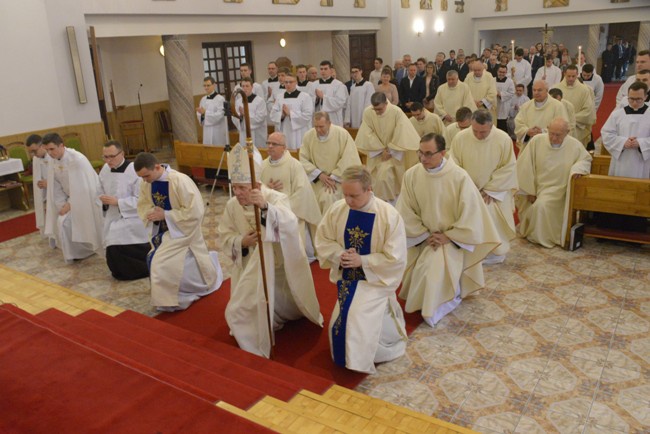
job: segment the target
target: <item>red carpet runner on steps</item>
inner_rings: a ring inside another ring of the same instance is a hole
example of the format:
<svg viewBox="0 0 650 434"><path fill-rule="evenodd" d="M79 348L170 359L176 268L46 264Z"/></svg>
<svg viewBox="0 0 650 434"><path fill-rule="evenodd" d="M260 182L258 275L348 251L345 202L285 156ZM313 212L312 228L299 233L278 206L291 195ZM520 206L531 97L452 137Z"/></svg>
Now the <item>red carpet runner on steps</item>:
<svg viewBox="0 0 650 434"><path fill-rule="evenodd" d="M221 355L218 349L184 343L167 334L161 335L141 327L148 322L162 324L158 321L141 316L133 322L131 313L122 318L112 318L93 311L77 318L52 310L33 316L9 305L1 305L0 310L0 432L42 432L65 433L94 432L108 433L181 432L266 433L270 431L214 406L215 402L222 399L245 409L267 394L285 398L302 389L301 384L293 383L291 375L283 376L241 366ZM328 384L320 384L319 390L327 388ZM239 382L246 377L251 378L245 383Z"/></svg>
<svg viewBox="0 0 650 434"><path fill-rule="evenodd" d="M365 378L365 374L358 373L339 367L333 363L330 354L327 328L337 296L336 287L328 281L329 270L322 270L316 261L311 267L321 311L326 322L323 330L304 319L287 323L282 330L276 332L275 361L335 382L344 387L353 388ZM226 280L218 291L198 301L185 311L159 314L156 318L166 322L233 346L237 346L235 339L230 336L224 313L230 294L230 280ZM406 314L406 327L409 334L422 322L420 312L411 314Z"/></svg>

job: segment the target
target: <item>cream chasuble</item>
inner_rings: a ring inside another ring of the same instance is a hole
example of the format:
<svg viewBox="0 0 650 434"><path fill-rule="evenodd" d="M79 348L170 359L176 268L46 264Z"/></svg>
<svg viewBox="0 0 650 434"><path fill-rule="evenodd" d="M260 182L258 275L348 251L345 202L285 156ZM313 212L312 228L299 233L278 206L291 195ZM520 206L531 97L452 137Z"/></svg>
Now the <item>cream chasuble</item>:
<svg viewBox="0 0 650 434"><path fill-rule="evenodd" d="M568 86L564 78L561 82L554 86L562 91L564 101L565 99L573 104L575 112L576 132L575 137L586 146L590 139L591 129L596 120L596 113L593 90L592 88L577 81L572 86Z"/></svg>
<svg viewBox="0 0 650 434"><path fill-rule="evenodd" d="M383 201L373 197L367 205L361 210L361 214L374 219L369 230L360 234L364 237L370 236L370 245L356 246L361 255L363 280L346 280L340 265L340 257L345 249L346 232L355 230L359 233L359 226L349 230L348 223L352 211L344 200L337 201L325 214L316 234L315 242L321 267L330 269L330 281L343 289L333 310L329 327L330 346L334 360L349 369L369 373L375 373L375 363L392 360L404 354L407 340L402 309L397 301L395 293L400 283L406 263L406 240L403 221L395 208ZM340 302L343 302L346 321L338 320L342 311ZM353 293L346 289L356 284L356 288ZM339 351L335 351L334 345L339 345Z"/></svg>
<svg viewBox="0 0 650 434"><path fill-rule="evenodd" d="M498 233L501 245L492 252L496 255L504 255L509 251L510 241L516 237L514 217L514 205L513 196L517 189L516 163L512 140L507 134L494 126L486 139L480 140L476 138L471 128L461 132L454 138L449 155L459 166L465 169L478 189L484 192L495 200L486 206Z"/></svg>
<svg viewBox="0 0 650 434"><path fill-rule="evenodd" d="M537 127L545 131L549 123L554 119L559 117L563 119L567 119L567 113L562 103L549 96L538 108L535 99L529 101L522 105L518 113L515 118L515 133L517 140L517 145L521 150L525 147L528 141L526 139L527 132L530 128Z"/></svg>
<svg viewBox="0 0 650 434"><path fill-rule="evenodd" d="M367 166L373 180L373 190L376 196L387 201L392 201L396 199L399 193L403 175L406 169L416 164L420 138L416 130L401 109L387 102L386 111L381 115L377 115L373 108L369 107L365 109L362 123L355 140L358 149L368 155ZM382 153L386 150L390 153L390 158L384 159Z"/></svg>
<svg viewBox="0 0 650 434"><path fill-rule="evenodd" d="M354 141L348 131L341 127L331 124L328 135L325 139L318 137L316 130L312 128L305 134L300 152L300 161L310 181L322 214L336 201L342 198L340 182L343 172L348 167L362 164ZM324 187L323 183L319 181L314 182L322 171L337 180L336 191L332 192Z"/></svg>
<svg viewBox="0 0 650 434"><path fill-rule="evenodd" d="M494 120L497 120L497 92L495 79L489 72L485 71L478 81L476 80L473 72L470 72L465 78L464 83L467 84L470 90L473 100L480 100L486 109L490 111Z"/></svg>
<svg viewBox="0 0 650 434"><path fill-rule="evenodd" d="M439 116L434 113L432 113L425 109L423 109L424 115L424 120L418 120L413 116L409 119L419 136L422 137L427 134L431 133L435 133L444 137L446 141L450 141L447 136L447 130L443 122Z"/></svg>
<svg viewBox="0 0 650 434"><path fill-rule="evenodd" d="M468 85L462 82L459 82L454 88L450 88L446 83L440 86L437 91L434 101L435 107L435 113L444 119L447 114L453 119L455 118L457 110L462 107L468 107L473 113L477 108Z"/></svg>
<svg viewBox="0 0 650 434"><path fill-rule="evenodd" d="M438 172L430 173L420 163L406 172L397 208L405 223L406 235L410 239L419 239L435 232L441 232L453 241L435 250L424 241L409 248L407 265L399 297L406 300L405 312L420 311L430 325L440 319L439 308L453 300L463 298L485 285L481 261L499 245L499 237L482 197L467 172L456 165L450 158ZM417 242L409 239L409 244Z"/></svg>
<svg viewBox="0 0 650 434"><path fill-rule="evenodd" d="M573 174L589 175L592 158L578 140L567 135L560 147L555 148L551 146L548 134L541 134L534 137L519 155L517 162L517 172L520 194L516 194L516 203L520 222L517 228L520 235L535 243L550 248L556 245L563 246L567 222L567 212L569 180ZM532 195L537 197L536 201L532 204L527 200L526 195Z"/></svg>
<svg viewBox="0 0 650 434"><path fill-rule="evenodd" d="M168 199L171 209L165 211L165 222L170 229L162 234L161 242L153 255L150 266L151 300L152 305L162 307L172 307L179 306L184 288L180 288L184 277L188 253L193 257L203 282L196 288L204 295L217 289L221 283L221 273L219 265L214 263L209 253L201 231L201 225L204 215L203 199L197 187L189 177L167 167ZM147 224L146 216L157 206L166 209L161 205L164 198L157 197L155 205L152 196L152 183L141 182L137 211L143 222Z"/></svg>
<svg viewBox="0 0 650 434"><path fill-rule="evenodd" d="M262 185L261 190L268 204L266 215L266 225L261 228L269 298L269 308L273 316L271 323L274 329L279 329L284 322L305 317L310 321L322 327L323 322L305 249L299 237L298 220L290 209L289 199L285 194L269 189ZM257 247L241 248L242 237L255 229L254 206L242 207L234 196L227 203L218 230L222 250L233 262L231 273L231 297L225 312L226 319L233 335L243 350L268 358L272 344L269 340L267 321L268 314L261 274L259 253Z"/></svg>

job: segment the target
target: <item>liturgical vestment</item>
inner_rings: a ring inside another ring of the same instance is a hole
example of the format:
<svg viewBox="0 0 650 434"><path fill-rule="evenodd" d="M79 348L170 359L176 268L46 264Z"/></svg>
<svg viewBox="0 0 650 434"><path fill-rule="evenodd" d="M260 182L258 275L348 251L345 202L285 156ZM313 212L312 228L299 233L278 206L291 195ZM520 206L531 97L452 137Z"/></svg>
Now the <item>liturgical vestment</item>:
<svg viewBox="0 0 650 434"><path fill-rule="evenodd" d="M362 164L354 141L348 131L341 127L331 124L327 137L319 137L315 129L311 129L305 134L300 152L300 161L310 181L322 214L336 201L342 198L342 193L340 183L342 174L348 167ZM336 191L332 192L326 188L322 182L316 179L323 171L336 180Z"/></svg>
<svg viewBox="0 0 650 434"><path fill-rule="evenodd" d="M154 183L142 182L140 186L140 193L138 203L138 213L143 222L147 223L146 217L156 206L165 210L165 219L156 225L152 241L153 248L149 255L151 290L151 304L165 310L185 309L195 300L218 289L222 281L222 272L215 254L209 252L201 231L201 225L204 214L203 200L197 187L189 177L165 166L165 174Z"/></svg>
<svg viewBox="0 0 650 434"><path fill-rule="evenodd" d="M499 245L499 237L482 197L466 171L456 165L453 159L443 160L442 167L428 170L419 164L408 170L404 177L401 195L397 203L397 210L404 219L409 248L407 266L404 276L400 297L406 300L405 310L410 313L419 310L426 322L432 326L459 304L461 299L484 286L482 260ZM424 240L435 231L447 236L452 242L442 245L435 250Z"/></svg>
<svg viewBox="0 0 650 434"><path fill-rule="evenodd" d="M387 201L394 201L399 194L404 171L417 162L417 156L416 152L419 148L420 137L415 129L401 109L387 102L385 112L378 116L372 107L365 108L363 122L357 134L355 141L358 149L368 155L367 166L373 180L373 190L376 196ZM390 158L384 159L383 154L384 150L390 152Z"/></svg>
<svg viewBox="0 0 650 434"><path fill-rule="evenodd" d="M514 205L513 195L517 190L516 164L512 141L508 134L493 126L490 134L483 141L476 138L470 127L456 135L451 147L450 155L459 166L466 170L479 190L484 192L495 200L486 206L498 233L501 245L492 252L496 255L505 255L509 250L511 240L515 238Z"/></svg>
<svg viewBox="0 0 650 434"><path fill-rule="evenodd" d="M226 320L238 344L244 350L268 358L272 344L269 337L267 312L272 314L271 323L274 330L279 330L285 322L303 317L322 327L323 321L308 260L299 236L298 220L290 208L289 198L284 194L261 185L261 191L268 204L268 209L263 213L264 223L261 234L269 299L268 312L265 300L258 247L242 247L242 238L255 229L254 206L241 206L235 196L227 202L218 230L222 250L233 262L231 273L231 296L225 311Z"/></svg>
<svg viewBox="0 0 650 434"><path fill-rule="evenodd" d="M568 135L558 147L551 146L548 134L541 134L534 137L519 155L517 162L517 174L520 193L516 195L516 203L520 222L518 228L519 234L530 241L549 248L556 245L563 246L567 223L567 213L569 181L570 177L575 174L587 175L590 171L592 158L578 140ZM531 203L526 199L527 195L537 196L535 202Z"/></svg>
<svg viewBox="0 0 650 434"><path fill-rule="evenodd" d="M395 293L400 283L406 263L406 242L403 220L393 206L373 196L362 210L352 210L343 199L338 201L328 210L318 228L315 242L321 267L330 269L330 281L338 287L338 299L333 310L329 326L330 347L335 363L346 368L367 373L375 373L375 363L392 360L404 354L407 340L402 309L397 301ZM356 248L362 259L362 267L355 269L340 269L340 257L344 250L351 247Z"/></svg>
<svg viewBox="0 0 650 434"><path fill-rule="evenodd" d="M517 141L517 145L521 150L525 147L529 140L527 133L528 130L535 127L545 130L550 122L554 119L559 117L563 119L568 119L566 111L561 102L549 96L544 102L538 103L533 99L523 104L515 118L515 133Z"/></svg>

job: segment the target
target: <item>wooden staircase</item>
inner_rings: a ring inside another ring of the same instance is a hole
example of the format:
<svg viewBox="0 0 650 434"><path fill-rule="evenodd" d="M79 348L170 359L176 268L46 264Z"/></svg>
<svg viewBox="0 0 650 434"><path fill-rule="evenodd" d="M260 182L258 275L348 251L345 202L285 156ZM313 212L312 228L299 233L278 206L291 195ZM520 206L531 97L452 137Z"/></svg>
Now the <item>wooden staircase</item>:
<svg viewBox="0 0 650 434"><path fill-rule="evenodd" d="M472 433L473 431L443 421L330 383L322 379L284 365L254 356L235 348L131 311L127 311L24 273L18 272L0 265L0 302L9 303L35 316L29 320L58 334L83 342L95 352L109 355L113 359L148 371L178 388L184 388L214 403L215 410L227 412L267 430L283 433L317 434L324 433ZM188 376L176 376L175 372L195 371L195 382ZM165 360L146 366L144 361L156 359L160 353ZM292 385L296 378L301 378L299 385ZM164 348L170 348L169 355L165 355ZM224 396L224 390L233 392Z"/></svg>

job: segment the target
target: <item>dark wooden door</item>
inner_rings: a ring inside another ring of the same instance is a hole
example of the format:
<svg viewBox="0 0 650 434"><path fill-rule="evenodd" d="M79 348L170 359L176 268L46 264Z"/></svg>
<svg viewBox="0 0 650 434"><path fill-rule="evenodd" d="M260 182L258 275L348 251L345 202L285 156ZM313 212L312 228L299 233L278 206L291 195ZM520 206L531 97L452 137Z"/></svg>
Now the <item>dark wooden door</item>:
<svg viewBox="0 0 650 434"><path fill-rule="evenodd" d="M626 23L610 23L608 30L608 42L615 43L615 38L620 38L629 42L633 43L636 48L636 44L637 45L640 22L630 22Z"/></svg>
<svg viewBox="0 0 650 434"><path fill-rule="evenodd" d="M367 80L371 71L374 70L374 60L376 56L376 34L349 34L350 66L359 65L363 68L363 77Z"/></svg>
<svg viewBox="0 0 650 434"><path fill-rule="evenodd" d="M216 91L229 100L231 93L241 78L239 67L243 63L249 63L253 67L252 47L250 41L240 41L238 42L206 43L202 44L204 67L204 72L206 76L212 76L217 82Z"/></svg>

